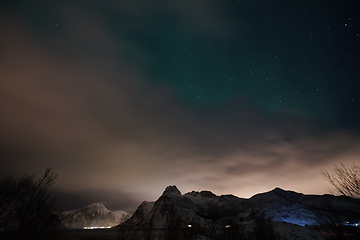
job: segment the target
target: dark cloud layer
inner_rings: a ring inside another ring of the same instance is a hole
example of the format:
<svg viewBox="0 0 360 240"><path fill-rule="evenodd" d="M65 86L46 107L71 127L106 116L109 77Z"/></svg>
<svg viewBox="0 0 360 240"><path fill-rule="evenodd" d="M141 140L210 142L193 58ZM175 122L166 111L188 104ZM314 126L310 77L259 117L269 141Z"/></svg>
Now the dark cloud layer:
<svg viewBox="0 0 360 240"><path fill-rule="evenodd" d="M84 4L70 2L47 6L45 10L54 14L51 27L44 24L34 24L27 22L21 9L6 8L0 12L1 51L0 60L0 132L1 155L0 176L26 173L40 173L49 165L59 176L53 191L64 209L80 207L100 200L112 209L121 208L130 212L143 200L154 200L167 185L175 184L183 191L208 189L218 194L232 193L241 197L248 197L260 191L267 191L277 186L307 193L325 193L329 185L321 178L320 169L329 169L335 163L357 162L360 154L360 136L357 128L344 129L328 123L307 121L296 109L271 113L244 95L233 96L230 100L211 105L203 105L185 101L169 85L154 81L149 76L148 70L152 63L150 54L139 46L139 42L159 16L173 16L178 22L178 31L193 38L200 36L225 40L240 30L232 25L233 16L227 16L229 6L217 0L195 3L191 1L163 1L158 4L151 4L147 1L104 1L99 6L92 2ZM112 24L108 22L111 16L103 16L111 10L124 19ZM244 23L242 31L247 31L248 26ZM130 40L125 34L130 34L134 39ZM48 28L60 28L52 32Z"/></svg>

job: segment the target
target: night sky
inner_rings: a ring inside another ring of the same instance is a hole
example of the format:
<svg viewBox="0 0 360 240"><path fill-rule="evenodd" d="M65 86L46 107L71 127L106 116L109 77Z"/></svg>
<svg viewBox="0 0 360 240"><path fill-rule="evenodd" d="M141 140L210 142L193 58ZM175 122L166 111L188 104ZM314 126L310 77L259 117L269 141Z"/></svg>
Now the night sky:
<svg viewBox="0 0 360 240"><path fill-rule="evenodd" d="M0 6L0 176L43 173L46 167L51 167L59 175L51 191L58 199L60 208L64 210L79 208L94 202L102 202L110 209L121 209L131 212L144 200L155 201L167 185L176 185L182 192L210 190L216 194L233 194L240 197L247 197L279 187L304 193L326 194L330 186L321 175L321 170L331 170L334 164L360 162L360 5L359 1L228 0L100 0L24 1L2 0Z"/></svg>

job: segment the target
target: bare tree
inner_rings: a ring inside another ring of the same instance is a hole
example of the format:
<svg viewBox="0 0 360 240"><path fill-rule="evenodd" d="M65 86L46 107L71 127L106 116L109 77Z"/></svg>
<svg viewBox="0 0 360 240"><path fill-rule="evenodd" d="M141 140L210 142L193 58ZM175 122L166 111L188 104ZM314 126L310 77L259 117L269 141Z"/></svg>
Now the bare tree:
<svg viewBox="0 0 360 240"><path fill-rule="evenodd" d="M36 180L35 175L28 175L24 174L21 178L7 177L0 182L0 238L4 237L7 239L50 239L52 234L51 230L60 227L60 222L56 215L52 212L55 210L55 198L51 197L47 190L53 184L56 178L56 174L49 168L47 168L43 176Z"/></svg>
<svg viewBox="0 0 360 240"><path fill-rule="evenodd" d="M347 165L341 164L340 166L336 165L335 166L332 173L330 173L327 171L322 171L322 175L324 176L326 180L330 182L337 192L343 195L353 198L360 198L360 167L357 165L353 163L352 165Z"/></svg>
<svg viewBox="0 0 360 240"><path fill-rule="evenodd" d="M354 221L358 221L360 217L360 210L359 212L360 202L359 200L360 196L360 167L354 163L350 165L335 165L332 174L327 171L322 171L322 174L327 181L335 188L335 193L340 194L347 197L346 199L355 204L352 219ZM323 222L319 224L327 231L328 239L347 240L360 239L360 232L358 228L349 226L343 225L344 219L340 218L341 214L335 207L328 203L326 207L323 206L323 210L319 213L322 215L318 218Z"/></svg>

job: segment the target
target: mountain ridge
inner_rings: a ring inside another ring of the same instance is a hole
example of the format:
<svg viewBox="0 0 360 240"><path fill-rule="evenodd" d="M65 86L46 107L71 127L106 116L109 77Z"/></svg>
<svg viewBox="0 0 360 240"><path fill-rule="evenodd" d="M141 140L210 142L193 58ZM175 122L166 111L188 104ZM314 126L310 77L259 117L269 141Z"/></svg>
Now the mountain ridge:
<svg viewBox="0 0 360 240"><path fill-rule="evenodd" d="M346 215L347 210L352 209L357 206L345 197L335 196L329 194L319 195L309 194L309 195L289 190L284 190L278 187L270 191L256 194L249 198L242 198L229 194L217 196L210 191L204 190L199 192L193 191L184 194L174 185L166 187L161 196L154 202L148 202L139 209L136 210L128 222L129 223L139 216L146 209L147 215L155 214L155 218L160 219L162 214L167 212L171 211L185 218L198 218L205 222L210 219L219 219L240 216L243 218L248 218L251 222L252 216L263 216L268 219L286 222L301 225L313 225L317 224L317 217L315 211L330 211L329 208L340 208L345 211L342 213L344 220L351 217ZM139 217L146 222L147 216ZM142 221L136 220L138 223Z"/></svg>
<svg viewBox="0 0 360 240"><path fill-rule="evenodd" d="M242 236L253 236L262 232L267 231L264 236L271 234L279 236L283 239L314 240L324 239L323 235L306 226L310 225L333 224L346 224L360 222L360 210L357 204L345 197L329 195L309 195L277 187L270 191L256 194L249 198L242 198L229 194L218 196L207 190L188 192L182 195L177 186L173 185L165 188L162 194L155 202L143 201L130 218L118 226L121 234L125 235L129 234L137 240L162 238L167 239L243 239ZM339 222L329 222L335 220L334 215Z"/></svg>

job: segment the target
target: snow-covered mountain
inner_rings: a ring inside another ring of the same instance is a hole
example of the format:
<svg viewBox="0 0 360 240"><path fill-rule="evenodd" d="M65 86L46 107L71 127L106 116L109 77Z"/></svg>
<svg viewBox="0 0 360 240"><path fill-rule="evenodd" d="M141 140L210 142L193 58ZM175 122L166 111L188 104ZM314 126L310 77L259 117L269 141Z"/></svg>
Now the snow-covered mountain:
<svg viewBox="0 0 360 240"><path fill-rule="evenodd" d="M143 202L126 223L154 225L161 228L166 222L166 217L169 213L177 215L182 221L187 222L197 221L203 224L209 221L234 218L249 222L255 218L261 216L274 221L279 221L291 223L299 225L314 225L319 224L319 217L337 213L336 214L343 221L355 221L353 218L359 215L360 210L358 205L348 198L343 196L335 196L327 194L323 195L307 195L292 191L288 191L278 188L268 192L257 194L248 199L238 197L231 195L225 195L217 196L209 191L203 191L199 192L193 191L182 195L176 186L168 186L158 200L154 202Z"/></svg>
<svg viewBox="0 0 360 240"><path fill-rule="evenodd" d="M129 214L123 211L111 211L106 208L102 203L94 203L83 208L75 210L56 213L64 226L67 228L72 229L97 228L105 228L112 227L118 225L128 218Z"/></svg>
<svg viewBox="0 0 360 240"><path fill-rule="evenodd" d="M360 216L360 205L354 203L354 201L346 197L341 197L330 195L307 195L291 191L287 191L277 188L268 192L255 195L249 199L241 198L231 195L225 195L217 196L209 191L203 191L199 192L193 191L182 195L176 186L168 186L156 202L143 202L129 219L119 226L128 227L126 228L145 229L183 229L187 227L210 230L215 229L212 234L218 234L225 229L232 227L241 228L239 227L255 229L258 221L263 221L260 219L268 219L274 227L275 230L285 234L284 228L299 232L298 239L319 239L318 233L314 233L308 228L300 227L307 225L314 225L324 223L329 223L335 219L331 216L336 216L337 221L347 222L358 221ZM308 232L309 234L301 238L300 233ZM295 228L303 228L297 231ZM331 223L336 224L339 222L332 222Z"/></svg>
<svg viewBox="0 0 360 240"><path fill-rule="evenodd" d="M328 219L336 216L338 223L350 221L356 222L360 216L360 201L356 204L354 199L343 196L335 196L327 194L323 195L307 195L291 191L286 191L276 187L274 190L264 193L257 194L249 199L255 204L254 209L266 217L275 221L279 221L291 223L299 225L315 225L325 223L324 221L335 221L335 219Z"/></svg>
<svg viewBox="0 0 360 240"><path fill-rule="evenodd" d="M217 196L209 191L195 192L195 191L182 195L176 186L168 186L160 197L156 202L143 202L134 213L133 216L125 223L130 225L157 228L165 228L170 224L176 224L172 221L175 217L178 224L188 225L196 222L201 225L206 225L209 221L218 220L235 216L242 217L244 218L250 215L252 203L249 199L243 199L230 195Z"/></svg>

